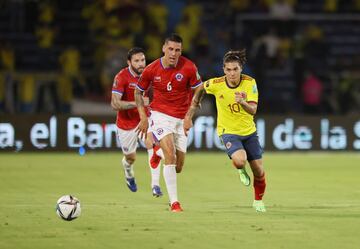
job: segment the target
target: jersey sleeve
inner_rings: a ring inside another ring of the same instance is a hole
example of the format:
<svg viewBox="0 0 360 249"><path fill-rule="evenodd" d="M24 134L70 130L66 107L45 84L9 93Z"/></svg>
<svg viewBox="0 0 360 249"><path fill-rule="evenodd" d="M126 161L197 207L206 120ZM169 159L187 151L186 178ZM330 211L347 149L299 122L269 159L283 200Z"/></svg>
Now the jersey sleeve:
<svg viewBox="0 0 360 249"><path fill-rule="evenodd" d="M258 91L255 79L251 80L251 81L247 90L247 102L259 103L258 102Z"/></svg>
<svg viewBox="0 0 360 249"><path fill-rule="evenodd" d="M195 65L193 65L190 70L189 72L190 74L190 85L192 89L194 89L201 85L202 83L201 77Z"/></svg>
<svg viewBox="0 0 360 249"><path fill-rule="evenodd" d="M204 84L204 88L207 94L210 94L215 95L215 88L213 83L213 79L211 79L207 80Z"/></svg>
<svg viewBox="0 0 360 249"><path fill-rule="evenodd" d="M125 90L126 81L123 76L122 78L120 74L117 74L114 79L114 80L112 88L112 93L121 94L121 95L123 94Z"/></svg>
<svg viewBox="0 0 360 249"><path fill-rule="evenodd" d="M149 87L152 80L151 75L151 70L150 72L149 68L145 68L145 69L142 73L137 83L137 89L138 89L143 92L148 90Z"/></svg>

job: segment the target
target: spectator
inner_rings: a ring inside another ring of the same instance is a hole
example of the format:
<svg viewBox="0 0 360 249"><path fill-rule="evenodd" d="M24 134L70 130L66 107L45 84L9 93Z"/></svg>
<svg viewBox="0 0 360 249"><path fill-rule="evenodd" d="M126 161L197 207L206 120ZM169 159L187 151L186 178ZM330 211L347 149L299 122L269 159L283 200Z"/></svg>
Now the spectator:
<svg viewBox="0 0 360 249"><path fill-rule="evenodd" d="M160 35L164 35L167 29L167 25L168 11L165 5L159 0L153 0L148 3L147 12L148 21L151 23L151 26L155 27L158 31Z"/></svg>
<svg viewBox="0 0 360 249"><path fill-rule="evenodd" d="M294 12L293 7L287 0L276 0L270 5L269 10L270 16L274 18L274 19L283 20L288 20L294 16Z"/></svg>
<svg viewBox="0 0 360 249"><path fill-rule="evenodd" d="M344 73L343 74L343 78L341 79L337 88L338 98L339 105L341 114L346 114L351 111L353 110L357 110L358 112L359 98L358 100L360 89L359 84L355 78L352 72L346 72Z"/></svg>
<svg viewBox="0 0 360 249"><path fill-rule="evenodd" d="M21 77L19 84L20 84L19 91L20 107L20 111L23 113L30 113L34 111L35 93L36 86L35 79L34 75L30 73Z"/></svg>
<svg viewBox="0 0 360 249"><path fill-rule="evenodd" d="M0 112L8 112L13 113L16 109L15 98L15 94L14 92L15 88L14 84L15 62L16 57L15 56L15 52L10 43L4 43L3 46L0 42Z"/></svg>
<svg viewBox="0 0 360 249"><path fill-rule="evenodd" d="M304 112L308 114L319 114L321 110L322 99L323 89L323 83L314 75L315 74L309 73L305 80L305 81L302 86L302 96Z"/></svg>
<svg viewBox="0 0 360 249"><path fill-rule="evenodd" d="M82 96L86 90L85 81L81 73L80 68L80 54L79 50L74 47L69 47L63 51L59 57L59 62L61 66L61 75L58 82L57 92L59 97L60 111L64 113L71 113L71 102L73 98L73 93L77 96Z"/></svg>

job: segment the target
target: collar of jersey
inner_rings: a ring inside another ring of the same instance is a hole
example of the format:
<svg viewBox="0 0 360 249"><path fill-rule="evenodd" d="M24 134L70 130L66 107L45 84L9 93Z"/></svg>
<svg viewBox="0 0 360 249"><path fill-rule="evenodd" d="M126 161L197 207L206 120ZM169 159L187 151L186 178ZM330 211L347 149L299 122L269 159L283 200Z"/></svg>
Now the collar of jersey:
<svg viewBox="0 0 360 249"><path fill-rule="evenodd" d="M228 88L233 89L235 89L240 86L242 80L242 76L241 74L239 83L235 86L231 86L228 82L226 76L225 78L225 82Z"/></svg>
<svg viewBox="0 0 360 249"><path fill-rule="evenodd" d="M160 63L161 67L165 70L172 69L176 68L179 62L179 59L177 63L174 67L165 67L162 62L163 57L160 58ZM180 60L180 57L179 58Z"/></svg>
<svg viewBox="0 0 360 249"><path fill-rule="evenodd" d="M131 75L135 78L139 78L139 76L138 76L131 70L130 66L128 66L128 70Z"/></svg>

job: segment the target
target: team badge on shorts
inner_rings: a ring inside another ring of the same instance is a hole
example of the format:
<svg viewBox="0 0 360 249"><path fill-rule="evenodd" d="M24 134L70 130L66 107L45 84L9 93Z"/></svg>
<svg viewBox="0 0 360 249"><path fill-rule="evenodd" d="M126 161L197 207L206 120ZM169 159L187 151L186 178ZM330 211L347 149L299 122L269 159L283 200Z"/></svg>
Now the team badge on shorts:
<svg viewBox="0 0 360 249"><path fill-rule="evenodd" d="M123 150L126 152L130 151L129 150L129 148L127 147L123 147Z"/></svg>
<svg viewBox="0 0 360 249"><path fill-rule="evenodd" d="M181 81L182 80L184 76L180 73L177 73L175 76L175 77L177 81Z"/></svg>
<svg viewBox="0 0 360 249"><path fill-rule="evenodd" d="M160 135L165 131L161 128L158 128L156 131L158 135Z"/></svg>
<svg viewBox="0 0 360 249"><path fill-rule="evenodd" d="M227 150L228 148L229 150L232 145L232 143L231 142L227 142L225 146L226 146Z"/></svg>

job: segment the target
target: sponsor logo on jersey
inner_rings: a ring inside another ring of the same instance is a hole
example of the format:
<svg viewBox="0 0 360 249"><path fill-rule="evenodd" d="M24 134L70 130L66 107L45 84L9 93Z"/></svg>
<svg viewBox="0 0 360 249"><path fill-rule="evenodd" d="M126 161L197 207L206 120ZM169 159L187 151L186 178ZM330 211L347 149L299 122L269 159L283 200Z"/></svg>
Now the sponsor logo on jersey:
<svg viewBox="0 0 360 249"><path fill-rule="evenodd" d="M134 89L136 88L137 83L134 82L130 82L129 84L129 88Z"/></svg>
<svg viewBox="0 0 360 249"><path fill-rule="evenodd" d="M231 142L227 142L226 145L225 145L227 149L230 149L232 145L232 143Z"/></svg>
<svg viewBox="0 0 360 249"><path fill-rule="evenodd" d="M160 82L161 81L161 77L159 76L155 76L154 78L154 82Z"/></svg>
<svg viewBox="0 0 360 249"><path fill-rule="evenodd" d="M184 76L180 73L177 73L175 76L175 77L177 81L181 81L182 80Z"/></svg>

